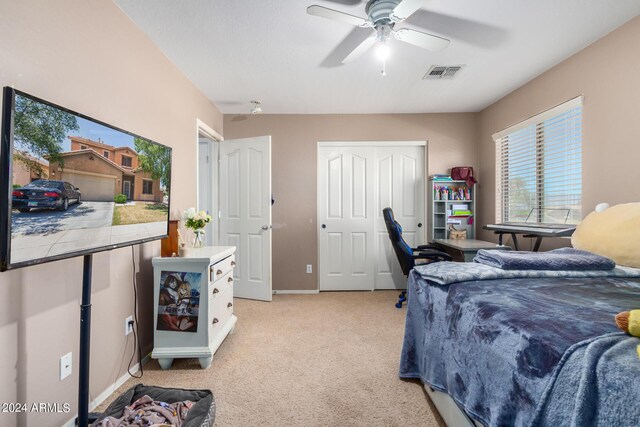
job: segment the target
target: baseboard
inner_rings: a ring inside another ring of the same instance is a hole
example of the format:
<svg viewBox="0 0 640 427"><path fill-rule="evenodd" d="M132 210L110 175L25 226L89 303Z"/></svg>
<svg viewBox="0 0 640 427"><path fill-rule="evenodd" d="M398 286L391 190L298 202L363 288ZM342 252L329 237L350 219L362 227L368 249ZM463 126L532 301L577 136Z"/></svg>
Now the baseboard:
<svg viewBox="0 0 640 427"><path fill-rule="evenodd" d="M319 294L319 290L315 289L316 290L273 290L272 293L275 294Z"/></svg>
<svg viewBox="0 0 640 427"><path fill-rule="evenodd" d="M128 372L123 375L117 379L115 383L109 386L93 400L89 404L89 412L93 411L97 407L102 403L110 396L129 379L131 378ZM76 422L77 414L75 414L69 421L62 425L62 427L74 427ZM146 365L151 359L151 355L149 352L142 360L142 366ZM130 371L135 374L139 371L140 366L139 364L135 364Z"/></svg>

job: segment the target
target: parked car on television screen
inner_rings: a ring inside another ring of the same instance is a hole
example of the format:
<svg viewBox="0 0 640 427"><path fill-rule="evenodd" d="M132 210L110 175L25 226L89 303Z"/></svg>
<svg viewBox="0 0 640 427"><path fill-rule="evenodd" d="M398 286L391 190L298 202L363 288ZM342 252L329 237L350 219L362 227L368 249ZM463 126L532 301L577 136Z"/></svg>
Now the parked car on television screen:
<svg viewBox="0 0 640 427"><path fill-rule="evenodd" d="M14 189L12 193L12 207L23 213L29 212L32 209L39 208L58 209L66 211L71 204L80 203L81 199L81 191L68 182L51 180L36 180L22 187Z"/></svg>

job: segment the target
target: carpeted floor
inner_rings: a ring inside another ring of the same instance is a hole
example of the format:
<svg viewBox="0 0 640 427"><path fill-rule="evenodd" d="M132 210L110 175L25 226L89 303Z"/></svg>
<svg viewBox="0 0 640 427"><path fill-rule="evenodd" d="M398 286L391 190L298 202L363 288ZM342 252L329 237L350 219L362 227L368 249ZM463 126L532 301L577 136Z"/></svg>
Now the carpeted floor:
<svg viewBox="0 0 640 427"><path fill-rule="evenodd" d="M130 380L98 409L102 409L116 396L138 382L151 385L187 388L208 388L213 391L217 403L216 426L445 426L419 382L404 381L397 378L406 307L400 310L393 307L398 291L378 291L373 292L332 292L315 295L275 295L271 303L235 299L234 306L238 321L234 333L228 337L215 355L211 368L202 371L196 359L176 359L170 370L162 371L155 360L147 364L142 380Z"/></svg>

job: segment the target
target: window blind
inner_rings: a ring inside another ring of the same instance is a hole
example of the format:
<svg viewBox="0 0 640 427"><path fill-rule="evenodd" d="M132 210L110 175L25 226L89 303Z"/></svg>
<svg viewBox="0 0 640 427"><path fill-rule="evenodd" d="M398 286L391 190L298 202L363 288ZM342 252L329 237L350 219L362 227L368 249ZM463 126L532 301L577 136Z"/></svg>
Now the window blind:
<svg viewBox="0 0 640 427"><path fill-rule="evenodd" d="M582 218L582 97L578 97L506 129L494 135L496 146L496 222L578 223Z"/></svg>

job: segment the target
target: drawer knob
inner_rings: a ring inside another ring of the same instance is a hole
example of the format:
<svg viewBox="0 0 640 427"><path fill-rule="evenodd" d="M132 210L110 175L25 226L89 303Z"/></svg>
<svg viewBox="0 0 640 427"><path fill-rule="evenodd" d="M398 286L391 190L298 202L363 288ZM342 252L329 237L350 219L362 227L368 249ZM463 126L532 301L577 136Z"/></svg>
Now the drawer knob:
<svg viewBox="0 0 640 427"><path fill-rule="evenodd" d="M220 321L216 318L214 318L212 322L212 324L215 324L219 322Z"/></svg>
<svg viewBox="0 0 640 427"><path fill-rule="evenodd" d="M223 273L222 270L218 269L216 272L216 275L221 275Z"/></svg>
<svg viewBox="0 0 640 427"><path fill-rule="evenodd" d="M230 265L233 266L237 265L236 264L236 262L235 261L231 261Z"/></svg>
<svg viewBox="0 0 640 427"><path fill-rule="evenodd" d="M232 276L231 278L230 276L228 279L228 282L232 282L233 280Z"/></svg>
<svg viewBox="0 0 640 427"><path fill-rule="evenodd" d="M214 288L213 290L213 294L219 293L219 292L218 288Z"/></svg>
<svg viewBox="0 0 640 427"><path fill-rule="evenodd" d="M229 308L233 306L233 305L230 301L227 306L227 308Z"/></svg>

